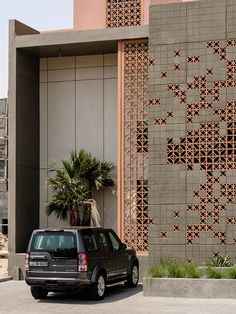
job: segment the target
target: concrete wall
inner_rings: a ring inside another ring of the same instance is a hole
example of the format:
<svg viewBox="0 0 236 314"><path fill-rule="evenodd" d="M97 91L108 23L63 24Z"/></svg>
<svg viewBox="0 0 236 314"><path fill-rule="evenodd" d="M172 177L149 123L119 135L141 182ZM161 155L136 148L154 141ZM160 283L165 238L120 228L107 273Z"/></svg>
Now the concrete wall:
<svg viewBox="0 0 236 314"><path fill-rule="evenodd" d="M32 230L38 227L39 223L38 213L39 209L39 66L38 57L32 56L21 50L16 48L16 35L39 33L38 32L16 21L10 21L9 26L9 152L8 170L9 178L8 209L9 229L8 233L9 237L8 247L9 255L9 264L8 268L9 274L12 274L14 266L18 265L18 253L26 251L27 244ZM19 259L23 262L22 255Z"/></svg>
<svg viewBox="0 0 236 314"><path fill-rule="evenodd" d="M234 65L236 61L235 28L236 6L235 1L217 0L210 0L157 6L152 6L150 10L150 34L149 43L150 57L153 61L149 75L149 90L153 105L149 107L149 213L156 221L150 228L149 238L151 263L155 263L164 257L193 260L204 264L214 255L228 255L235 259L236 248L235 229L235 213L236 181L235 164L236 158L234 137L235 131L234 115L229 112L235 112L236 89Z"/></svg>
<svg viewBox="0 0 236 314"><path fill-rule="evenodd" d="M17 222L16 227L16 252L25 252L28 240L31 234L32 230L38 227L39 223L38 213L39 209L39 65L38 58L24 53L21 50L17 51L16 60L17 71L16 98L17 107L16 114L16 174L16 213L15 218ZM30 221L30 224L25 224L25 221Z"/></svg>
<svg viewBox="0 0 236 314"><path fill-rule="evenodd" d="M104 55L98 55L70 57L48 58L41 59L40 64L40 227L46 227L64 225L69 222L58 221L54 216L46 217L44 212L45 208L45 203L50 195L46 183L49 168L53 161L59 161L62 159L68 159L70 151L83 148L89 151L98 158L110 161L117 162L117 54L108 54ZM117 229L117 209L116 192L111 189L96 194L103 225Z"/></svg>

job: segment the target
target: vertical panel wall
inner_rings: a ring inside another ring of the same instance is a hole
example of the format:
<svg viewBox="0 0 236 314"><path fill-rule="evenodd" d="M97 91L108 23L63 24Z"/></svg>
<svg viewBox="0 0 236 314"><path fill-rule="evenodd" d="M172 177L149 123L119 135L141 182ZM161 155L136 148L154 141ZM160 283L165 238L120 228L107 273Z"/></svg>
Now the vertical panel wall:
<svg viewBox="0 0 236 314"><path fill-rule="evenodd" d="M155 224L150 227L150 262L154 263L164 257L194 260L205 264L213 255L228 255L235 259L236 247L236 213L235 200L236 192L236 156L235 143L236 83L235 79L236 65L236 34L235 29L236 5L234 1L218 0L210 0L179 4L152 6L150 12L150 53L154 64L150 67L149 88L153 105L149 107L149 206L151 218L155 218Z"/></svg>
<svg viewBox="0 0 236 314"><path fill-rule="evenodd" d="M45 212L45 205L50 196L46 183L48 175L48 169L54 160L68 159L71 151L83 148L89 151L98 158L110 161L117 163L117 54L106 54L108 55L78 56L41 59L40 74L40 171L40 227L55 226L61 226L69 223L68 222L58 221L54 216L46 217ZM109 189L103 193L95 193L95 197L98 203L103 225L109 227L117 229L117 208L116 193Z"/></svg>

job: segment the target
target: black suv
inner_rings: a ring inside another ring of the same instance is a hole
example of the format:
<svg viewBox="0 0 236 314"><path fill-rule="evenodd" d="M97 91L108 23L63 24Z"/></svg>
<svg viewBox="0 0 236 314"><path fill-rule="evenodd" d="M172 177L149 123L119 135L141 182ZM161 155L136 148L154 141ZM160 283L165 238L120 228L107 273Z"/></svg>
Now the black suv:
<svg viewBox="0 0 236 314"><path fill-rule="evenodd" d="M68 227L61 229L46 229L33 231L27 250L25 262L26 278L26 283L31 286L31 290L32 296L36 299L42 299L47 297L48 292L67 291L75 291L81 288L89 287L92 299L103 299L107 285L123 281L129 287L136 287L139 279L139 264L135 251L131 249L127 249L113 230L109 229L86 227Z"/></svg>

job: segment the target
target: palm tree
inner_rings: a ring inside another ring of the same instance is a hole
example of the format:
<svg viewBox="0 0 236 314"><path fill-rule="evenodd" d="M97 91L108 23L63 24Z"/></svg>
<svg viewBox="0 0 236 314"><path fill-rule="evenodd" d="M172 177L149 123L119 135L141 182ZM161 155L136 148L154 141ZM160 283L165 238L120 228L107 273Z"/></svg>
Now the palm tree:
<svg viewBox="0 0 236 314"><path fill-rule="evenodd" d="M92 197L92 191L95 187L98 190L108 187L112 187L116 184L113 178L114 166L113 162L100 161L94 157L88 152L83 149L78 153L76 152L70 152L70 159L67 161L62 160L62 167L60 167L58 163L54 163L50 170L55 176L48 178L48 183L53 193L51 198L46 207L46 214L50 215L53 213L60 219L64 220L68 218L71 226L80 225L99 224L99 216L95 200Z"/></svg>

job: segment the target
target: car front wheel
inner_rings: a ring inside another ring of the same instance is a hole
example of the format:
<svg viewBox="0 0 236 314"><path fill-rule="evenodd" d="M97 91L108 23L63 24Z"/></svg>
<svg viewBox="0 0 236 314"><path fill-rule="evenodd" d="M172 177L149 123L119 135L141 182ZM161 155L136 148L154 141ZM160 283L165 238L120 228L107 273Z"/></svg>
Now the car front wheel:
<svg viewBox="0 0 236 314"><path fill-rule="evenodd" d="M90 292L90 296L91 294L92 299L98 300L103 299L105 294L106 288L106 282L105 277L103 273L99 273L97 277L96 281L92 286Z"/></svg>
<svg viewBox="0 0 236 314"><path fill-rule="evenodd" d="M127 282L125 283L126 287L136 287L138 285L139 277L139 269L137 265L138 264L134 264L131 269L131 271L127 279Z"/></svg>
<svg viewBox="0 0 236 314"><path fill-rule="evenodd" d="M44 289L40 287L31 287L31 292L32 296L36 299L45 299L47 297L48 293L49 292Z"/></svg>

